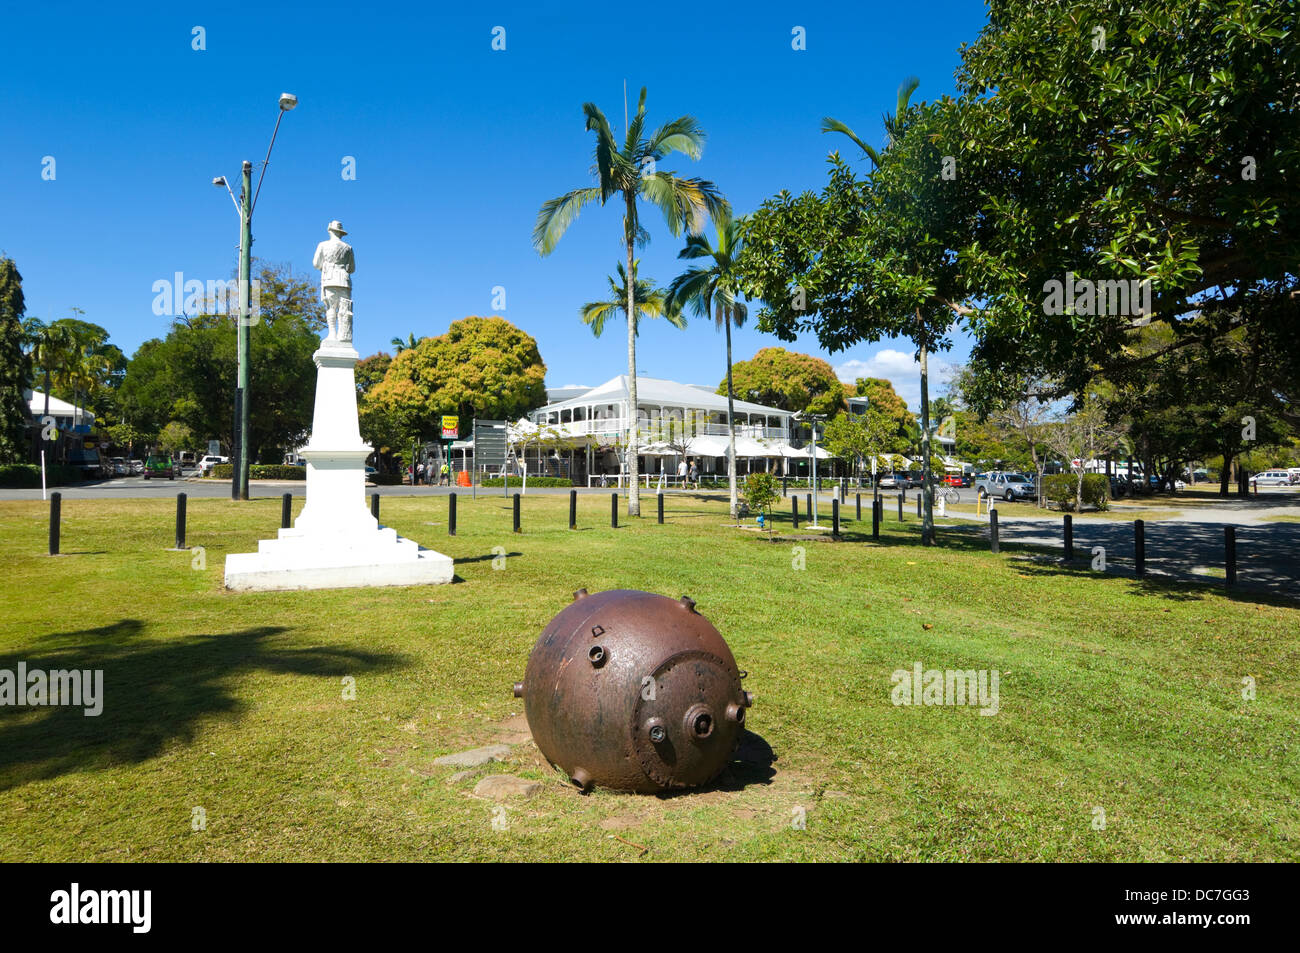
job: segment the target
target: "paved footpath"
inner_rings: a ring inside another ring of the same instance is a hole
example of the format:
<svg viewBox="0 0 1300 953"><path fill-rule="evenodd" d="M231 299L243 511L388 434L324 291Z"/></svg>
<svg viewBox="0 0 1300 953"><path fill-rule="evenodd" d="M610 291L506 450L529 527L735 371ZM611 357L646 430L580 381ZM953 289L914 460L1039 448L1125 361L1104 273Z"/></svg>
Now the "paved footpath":
<svg viewBox="0 0 1300 953"><path fill-rule="evenodd" d="M1144 521L1146 571L1150 574L1185 581L1222 581L1225 570L1225 526L1236 526L1237 581L1240 588L1266 591L1300 600L1300 523L1269 521L1278 516L1300 516L1300 505L1292 493L1261 494L1248 500L1232 499L1171 510L1165 519ZM1073 519L1075 565L1088 567L1096 555L1093 548L1102 546L1108 571L1133 575L1136 531L1132 520L1082 517ZM1063 513L1017 515L1016 510L1021 504L999 506L999 542L1003 549L1020 545L1046 547L1064 556ZM987 517L962 517L969 525L944 530L989 539Z"/></svg>

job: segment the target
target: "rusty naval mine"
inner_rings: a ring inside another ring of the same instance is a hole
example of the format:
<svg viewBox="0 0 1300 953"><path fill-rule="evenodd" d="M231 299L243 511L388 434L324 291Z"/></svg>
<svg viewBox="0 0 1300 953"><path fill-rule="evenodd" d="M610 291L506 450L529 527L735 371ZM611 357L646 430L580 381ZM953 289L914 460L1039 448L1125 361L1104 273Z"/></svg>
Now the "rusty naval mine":
<svg viewBox="0 0 1300 953"><path fill-rule="evenodd" d="M515 684L514 695L524 699L527 720L536 745L552 765L561 770L584 792L597 785L617 790L650 793L703 785L714 779L728 763L740 737L752 696L740 686L745 673L740 671L724 638L685 595L678 600L639 590L612 590L592 595L584 589L575 593L574 601L550 621L531 652L523 681Z"/></svg>

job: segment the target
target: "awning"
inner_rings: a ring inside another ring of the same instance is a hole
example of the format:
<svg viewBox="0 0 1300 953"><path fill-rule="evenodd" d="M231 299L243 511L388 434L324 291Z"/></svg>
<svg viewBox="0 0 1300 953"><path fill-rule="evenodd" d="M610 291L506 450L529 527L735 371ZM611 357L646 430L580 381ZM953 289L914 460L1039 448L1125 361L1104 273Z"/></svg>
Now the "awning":
<svg viewBox="0 0 1300 953"><path fill-rule="evenodd" d="M781 449L777 455L783 456L790 459L808 459L811 455L811 445L796 449L788 445L780 445ZM830 458L831 454L822 447L818 446L816 450L817 459L822 460Z"/></svg>

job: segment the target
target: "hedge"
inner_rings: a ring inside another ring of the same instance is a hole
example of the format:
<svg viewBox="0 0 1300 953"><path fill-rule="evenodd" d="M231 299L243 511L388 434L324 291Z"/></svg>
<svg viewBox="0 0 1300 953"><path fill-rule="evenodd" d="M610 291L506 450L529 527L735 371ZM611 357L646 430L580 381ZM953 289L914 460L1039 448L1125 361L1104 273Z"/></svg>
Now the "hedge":
<svg viewBox="0 0 1300 953"><path fill-rule="evenodd" d="M287 465L254 465L249 466L249 479L285 480L305 480L306 472L306 467ZM218 464L211 468L211 477L220 480L230 480L233 476L233 464Z"/></svg>
<svg viewBox="0 0 1300 953"><path fill-rule="evenodd" d="M41 486L41 467L36 464L12 464L0 465L0 487L11 488L37 488ZM56 464L46 466L46 484L50 486L60 486L80 482L86 478L79 468Z"/></svg>
<svg viewBox="0 0 1300 953"><path fill-rule="evenodd" d="M1078 474L1063 473L1048 475L1043 478L1043 487L1045 498L1049 503L1057 503L1070 507L1074 506L1078 489ZM1093 505L1103 510L1108 508L1109 478L1104 474L1085 474L1083 478L1082 493L1084 505Z"/></svg>
<svg viewBox="0 0 1300 953"><path fill-rule="evenodd" d="M368 481L378 486L386 486L401 485L405 482L403 473L375 473L367 476Z"/></svg>
<svg viewBox="0 0 1300 953"><path fill-rule="evenodd" d="M528 485L541 488L548 487L573 487L572 480L565 478L537 476L528 478ZM498 477L491 477L483 480L480 485L484 487L503 487L502 479ZM511 475L508 479L508 486L522 486L522 478Z"/></svg>

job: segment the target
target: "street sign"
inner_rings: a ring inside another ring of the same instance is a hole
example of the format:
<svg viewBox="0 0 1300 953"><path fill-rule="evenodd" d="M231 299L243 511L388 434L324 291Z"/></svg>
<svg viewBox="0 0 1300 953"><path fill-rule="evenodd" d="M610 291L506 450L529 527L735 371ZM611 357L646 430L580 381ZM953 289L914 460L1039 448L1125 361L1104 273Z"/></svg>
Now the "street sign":
<svg viewBox="0 0 1300 953"><path fill-rule="evenodd" d="M452 415L444 415L441 419L442 439L447 440L454 440L458 439L459 433L459 420L458 416Z"/></svg>
<svg viewBox="0 0 1300 953"><path fill-rule="evenodd" d="M507 449L507 421L475 420L473 433L474 445L474 460L476 468L500 468L505 466Z"/></svg>
<svg viewBox="0 0 1300 953"><path fill-rule="evenodd" d="M208 440L208 454L212 456L220 456L220 444L219 440Z"/></svg>

